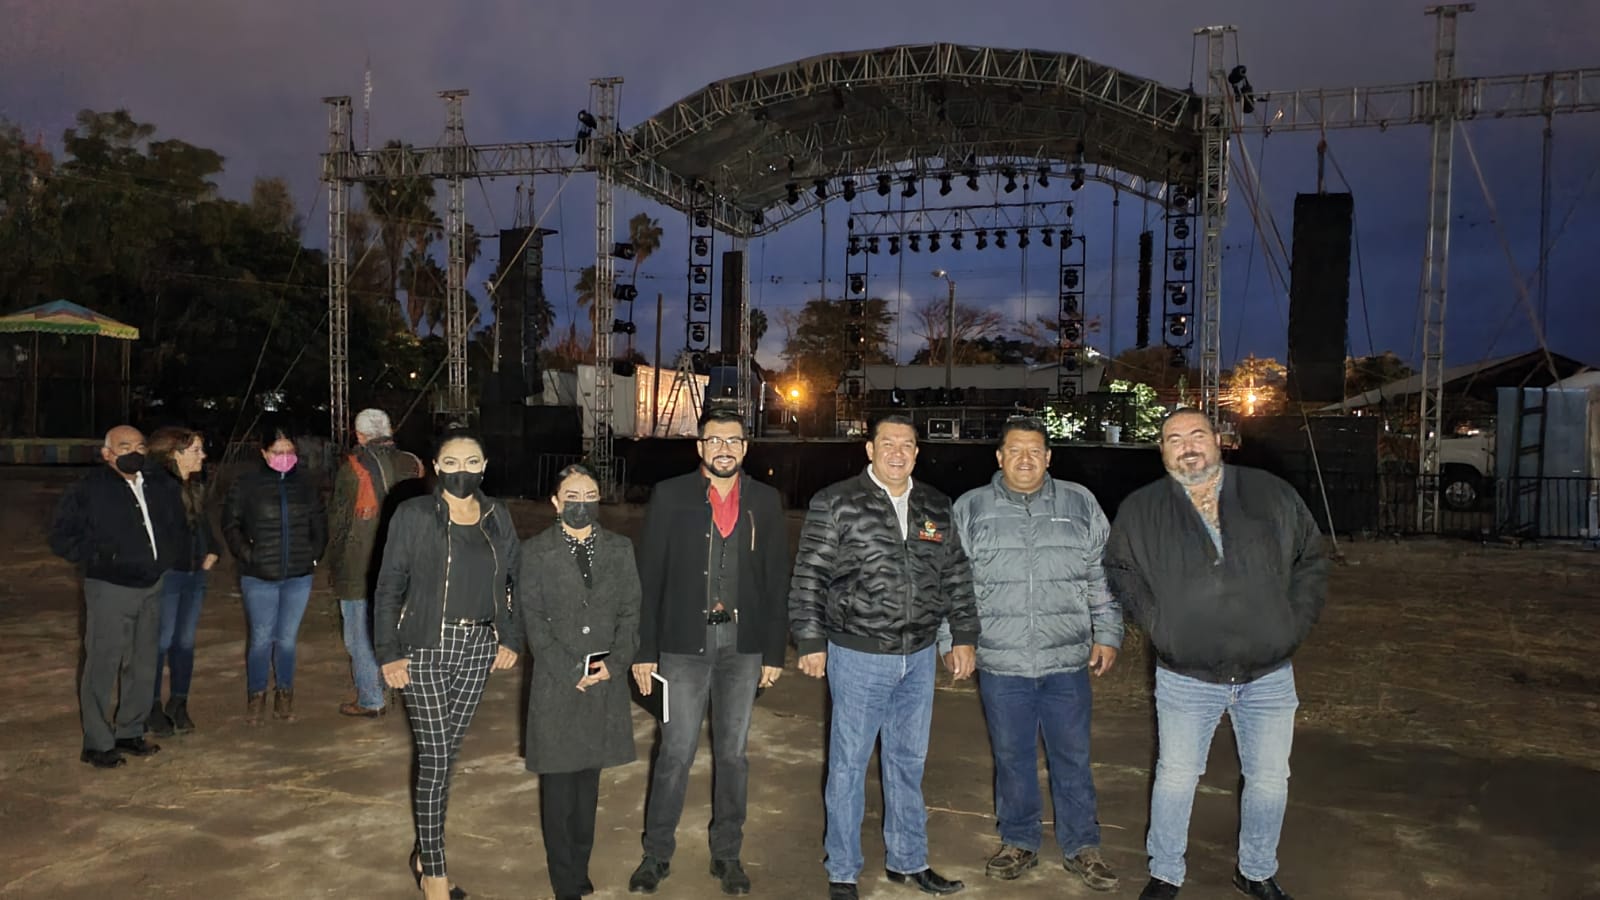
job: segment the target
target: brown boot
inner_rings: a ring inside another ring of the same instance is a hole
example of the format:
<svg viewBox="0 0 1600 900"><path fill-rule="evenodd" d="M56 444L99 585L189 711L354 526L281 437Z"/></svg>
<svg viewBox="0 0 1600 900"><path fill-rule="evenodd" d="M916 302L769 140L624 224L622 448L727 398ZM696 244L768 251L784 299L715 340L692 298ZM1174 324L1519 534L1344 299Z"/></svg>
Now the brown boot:
<svg viewBox="0 0 1600 900"><path fill-rule="evenodd" d="M275 689L273 718L289 722L296 720L293 710L293 690Z"/></svg>
<svg viewBox="0 0 1600 900"><path fill-rule="evenodd" d="M266 703L266 691L252 693L248 694L246 724L251 725L259 725L264 715Z"/></svg>

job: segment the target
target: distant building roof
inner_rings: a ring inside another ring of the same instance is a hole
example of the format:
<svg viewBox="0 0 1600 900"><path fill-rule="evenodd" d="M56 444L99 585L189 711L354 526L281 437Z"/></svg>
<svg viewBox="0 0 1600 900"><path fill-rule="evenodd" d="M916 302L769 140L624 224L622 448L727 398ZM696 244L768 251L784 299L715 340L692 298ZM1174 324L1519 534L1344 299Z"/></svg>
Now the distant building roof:
<svg viewBox="0 0 1600 900"><path fill-rule="evenodd" d="M1493 358L1470 364L1447 367L1442 375L1446 394L1464 395L1487 402L1494 402L1496 388L1521 386L1536 387L1549 386L1560 379L1565 379L1591 368L1582 362L1560 354L1550 353L1549 362L1554 364L1559 379L1551 376L1544 351L1534 350L1523 353ZM1416 395L1422 389L1422 377L1420 373L1381 386L1320 409L1321 413L1347 411Z"/></svg>

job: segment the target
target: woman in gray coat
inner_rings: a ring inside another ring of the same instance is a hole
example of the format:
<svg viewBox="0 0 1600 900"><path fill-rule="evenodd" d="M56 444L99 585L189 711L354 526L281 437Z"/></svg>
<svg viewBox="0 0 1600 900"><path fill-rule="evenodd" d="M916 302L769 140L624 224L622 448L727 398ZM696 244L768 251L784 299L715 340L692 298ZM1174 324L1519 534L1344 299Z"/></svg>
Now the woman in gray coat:
<svg viewBox="0 0 1600 900"><path fill-rule="evenodd" d="M553 501L560 523L523 543L516 585L517 607L532 667L526 737L526 768L541 776L541 821L550 880L558 900L576 900L594 890L587 873L593 844L600 771L636 760L627 675L635 655L641 590L631 540L602 528L596 520L599 496L597 479L583 466L571 466L561 472Z"/></svg>

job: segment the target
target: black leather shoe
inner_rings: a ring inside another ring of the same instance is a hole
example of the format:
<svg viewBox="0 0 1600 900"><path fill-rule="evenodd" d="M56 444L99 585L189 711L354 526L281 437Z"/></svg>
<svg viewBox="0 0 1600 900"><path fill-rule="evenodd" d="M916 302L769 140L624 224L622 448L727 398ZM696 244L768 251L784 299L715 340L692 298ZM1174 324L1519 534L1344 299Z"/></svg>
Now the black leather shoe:
<svg viewBox="0 0 1600 900"><path fill-rule="evenodd" d="M1249 880L1240 872L1236 870L1234 874L1233 883L1238 891L1257 900L1292 900L1291 896L1280 888L1273 877L1258 881Z"/></svg>
<svg viewBox="0 0 1600 900"><path fill-rule="evenodd" d="M658 859L646 854L630 878L628 887L629 893L655 893L660 883L670 874L670 862Z"/></svg>
<svg viewBox="0 0 1600 900"><path fill-rule="evenodd" d="M1180 887L1161 880L1152 876L1139 896L1139 900L1175 900L1179 893Z"/></svg>
<svg viewBox="0 0 1600 900"><path fill-rule="evenodd" d="M859 896L856 884L852 883L830 882L829 887L828 900L858 900Z"/></svg>
<svg viewBox="0 0 1600 900"><path fill-rule="evenodd" d="M743 895L751 892L751 881L749 877L743 870L737 858L729 860L712 860L709 868L712 876L720 880L722 893L729 895Z"/></svg>
<svg viewBox="0 0 1600 900"><path fill-rule="evenodd" d="M159 703L155 703L147 716L145 726L149 732L159 737L169 737L173 735L176 729L175 724Z"/></svg>
<svg viewBox="0 0 1600 900"><path fill-rule="evenodd" d="M116 750L136 756L141 757L151 756L160 751L160 746L146 741L143 736L135 738L118 739L115 743Z"/></svg>
<svg viewBox="0 0 1600 900"><path fill-rule="evenodd" d="M899 884L913 884L925 893L940 895L952 894L965 889L962 881L945 879L930 868L925 868L919 872L910 874L891 872L886 873L890 881Z"/></svg>
<svg viewBox="0 0 1600 900"><path fill-rule="evenodd" d="M595 893L595 888L591 881L586 878L580 889L580 897L586 897Z"/></svg>
<svg viewBox="0 0 1600 900"><path fill-rule="evenodd" d="M101 769L111 769L124 765L127 761L117 750L96 750L84 749L80 755L80 760Z"/></svg>

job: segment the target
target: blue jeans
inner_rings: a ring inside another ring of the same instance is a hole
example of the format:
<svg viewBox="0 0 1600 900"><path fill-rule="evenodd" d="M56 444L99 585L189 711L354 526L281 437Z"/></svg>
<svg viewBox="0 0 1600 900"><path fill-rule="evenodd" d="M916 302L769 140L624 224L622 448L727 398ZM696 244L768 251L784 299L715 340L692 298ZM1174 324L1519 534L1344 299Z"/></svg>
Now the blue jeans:
<svg viewBox="0 0 1600 900"><path fill-rule="evenodd" d="M351 660L352 677L357 693L357 705L369 709L378 709L384 706L383 684L379 667L376 660L371 630L371 610L369 601L363 598L340 600L344 643Z"/></svg>
<svg viewBox="0 0 1600 900"><path fill-rule="evenodd" d="M1037 766L1039 734L1043 732L1058 847L1066 857L1074 856L1083 849L1100 846L1100 831L1096 815L1097 799L1090 767L1091 686L1087 669L1032 678L979 672L978 685L987 723L995 764L995 802L1000 838L1004 844L1037 852L1041 843L1041 800Z"/></svg>
<svg viewBox="0 0 1600 900"><path fill-rule="evenodd" d="M174 570L168 572L164 578L160 607L159 639L155 673L154 697L157 709L161 704L163 663L171 669L170 696L188 697L194 665L196 633L209 573L202 569L189 572Z"/></svg>
<svg viewBox="0 0 1600 900"><path fill-rule="evenodd" d="M827 676L832 705L831 731L825 798L827 827L825 836L826 866L829 882L855 883L864 863L860 846L865 800L866 770L875 746L881 737L880 763L884 796L883 832L888 871L909 874L928 868L926 812L921 789L932 713L936 648L931 646L908 656L859 652L830 643L827 652Z"/></svg>
<svg viewBox="0 0 1600 900"><path fill-rule="evenodd" d="M1238 747L1244 784L1241 800L1238 860L1240 872L1251 881L1274 877L1278 867L1276 853L1286 805L1294 718L1298 703L1291 666L1287 666L1247 684L1235 685L1203 682L1157 667L1155 692L1159 735L1159 751L1151 803L1151 821L1147 839L1151 876L1181 886L1186 874L1184 858L1194 793L1205 768L1213 733L1224 711L1230 716Z"/></svg>
<svg viewBox="0 0 1600 900"><path fill-rule="evenodd" d="M241 576L241 587L249 628L247 655L247 691L252 694L267 691L269 676L275 674L277 690L292 691L296 659L298 630L308 602L312 586L312 575L306 575L278 581L270 581L247 576Z"/></svg>

